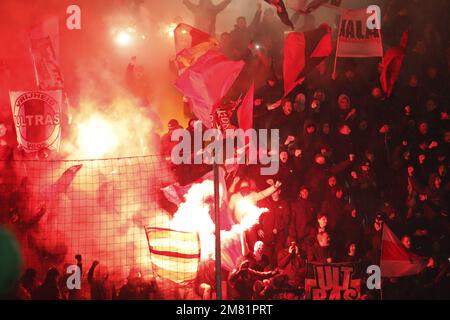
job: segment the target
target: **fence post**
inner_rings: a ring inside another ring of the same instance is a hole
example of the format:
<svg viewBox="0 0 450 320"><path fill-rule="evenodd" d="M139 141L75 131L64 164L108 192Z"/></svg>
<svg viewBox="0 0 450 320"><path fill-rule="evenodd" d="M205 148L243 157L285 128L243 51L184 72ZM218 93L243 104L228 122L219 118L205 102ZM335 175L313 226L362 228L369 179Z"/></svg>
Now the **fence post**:
<svg viewBox="0 0 450 320"><path fill-rule="evenodd" d="M219 167L214 156L214 162L213 166L214 170L214 200L215 222L215 260L216 280L216 284L217 300L222 300L222 287L221 264L221 253L220 222L220 196L219 191L220 193L219 186Z"/></svg>

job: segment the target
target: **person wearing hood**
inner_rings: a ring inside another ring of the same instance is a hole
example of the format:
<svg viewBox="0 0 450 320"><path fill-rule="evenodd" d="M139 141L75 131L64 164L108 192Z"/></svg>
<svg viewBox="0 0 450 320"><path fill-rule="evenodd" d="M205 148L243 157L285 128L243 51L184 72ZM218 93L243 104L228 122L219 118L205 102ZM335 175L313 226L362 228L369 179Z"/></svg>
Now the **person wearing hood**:
<svg viewBox="0 0 450 320"><path fill-rule="evenodd" d="M289 245L278 253L277 260L278 268L282 269L282 273L288 277L288 284L294 288L298 288L304 284L305 275L306 269L306 264L305 259L306 255L300 248L296 240L294 240L289 242Z"/></svg>
<svg viewBox="0 0 450 320"><path fill-rule="evenodd" d="M305 94L303 93L299 93L295 95L295 97L293 103L294 114L296 119L296 123L297 123L299 128L303 128L305 120L307 117L306 98Z"/></svg>
<svg viewBox="0 0 450 320"><path fill-rule="evenodd" d="M348 157L348 154L353 154L355 149L353 144L352 135L352 129L348 123L342 123L338 125L338 130L334 137L333 142L333 147L334 151L333 155L336 162L342 161Z"/></svg>
<svg viewBox="0 0 450 320"><path fill-rule="evenodd" d="M352 198L358 211L362 213L364 217L368 217L369 221L372 220L373 214L377 207L377 191L378 189L376 177L371 168L371 163L368 161L363 161L358 167L358 169L351 171L350 175L351 181L350 183L352 192Z"/></svg>
<svg viewBox="0 0 450 320"><path fill-rule="evenodd" d="M379 127L377 126L387 123L389 123L393 120L390 118L393 113L390 107L391 105L384 94L380 87L376 86L371 89L371 95L367 103L363 105L365 107L361 111L370 120L374 127Z"/></svg>
<svg viewBox="0 0 450 320"><path fill-rule="evenodd" d="M230 284L231 290L231 299L238 300L251 300L254 294L254 285L257 280L262 280L270 278L278 273L274 271L261 272L255 270L250 267L251 264L249 260L244 258L244 259L230 274L228 280Z"/></svg>
<svg viewBox="0 0 450 320"><path fill-rule="evenodd" d="M316 152L318 152L319 138L317 132L317 128L315 122L310 119L306 119L303 126L303 131L297 135L295 145L297 148L302 150L302 156L305 162L311 163Z"/></svg>
<svg viewBox="0 0 450 320"><path fill-rule="evenodd" d="M412 148L416 150L421 148L421 144L425 143L425 148L422 150L425 150L430 147L431 143L434 142L432 146L433 146L438 143L435 138L431 131L431 129L428 121L424 119L421 119L417 124L416 130L412 137L409 140Z"/></svg>
<svg viewBox="0 0 450 320"><path fill-rule="evenodd" d="M284 145L289 144L295 141L297 131L297 127L296 118L293 113L293 106L292 102L288 99L284 99L281 103L281 109L280 107L270 111L270 129L279 129L280 144Z"/></svg>
<svg viewBox="0 0 450 320"><path fill-rule="evenodd" d="M248 261L249 265L249 268L256 271L261 272L267 271L271 267L270 263L270 259L266 253L266 247L263 241L256 241L253 247L253 250L249 252L239 260L244 261Z"/></svg>
<svg viewBox="0 0 450 320"><path fill-rule="evenodd" d="M436 65L429 65L426 69L425 77L423 82L424 84L424 89L427 96L434 96L439 98L443 98L442 97L445 91L445 81L441 81L443 80L440 74Z"/></svg>
<svg viewBox="0 0 450 320"><path fill-rule="evenodd" d="M336 189L339 188L337 181L337 177L334 175L329 175L327 179L327 182L324 190L324 202L327 201L331 201L335 196Z"/></svg>
<svg viewBox="0 0 450 320"><path fill-rule="evenodd" d="M318 129L318 140L319 138L318 145L322 148L327 148L331 149L331 147L333 144L332 124L331 120L330 122L326 122L321 125Z"/></svg>
<svg viewBox="0 0 450 320"><path fill-rule="evenodd" d="M412 72L408 77L406 82L406 86L402 86L402 87L399 93L398 100L402 102L403 105L407 105L411 106L412 112L415 117L419 117L423 114L421 106L423 105L424 101L424 97L423 88L421 87L418 75Z"/></svg>
<svg viewBox="0 0 450 320"><path fill-rule="evenodd" d="M307 110L307 118L313 120L319 127L324 123L329 123L330 119L331 120L329 107L326 101L326 97L325 93L321 90L316 90L313 94L313 98L310 102L309 107Z"/></svg>
<svg viewBox="0 0 450 320"><path fill-rule="evenodd" d="M309 199L309 191L306 186L302 186L299 191L297 200L291 204L291 219L289 225L289 239L298 243L304 243L304 242L308 236L308 228L311 223L313 223L314 217L314 209L313 205Z"/></svg>
<svg viewBox="0 0 450 320"><path fill-rule="evenodd" d="M260 202L258 206L269 209L267 210L269 211L262 213L259 219L259 230L257 231L260 238L263 242L265 246L265 250L268 254L272 266L276 266L276 256L278 251L282 250L286 240L286 232L290 219L290 207L287 201L284 200L281 196L281 190L278 190L269 197Z"/></svg>
<svg viewBox="0 0 450 320"><path fill-rule="evenodd" d="M266 107L265 109L267 110L267 106L272 104L278 101L283 97L284 91L284 85L282 79L279 79L272 69L271 75L270 73L265 81L265 82L261 88L255 91L255 99L261 99L261 103Z"/></svg>
<svg viewBox="0 0 450 320"><path fill-rule="evenodd" d="M359 112L356 108L352 106L351 100L349 96L345 94L340 94L337 100L337 105L332 111L332 119L333 119L335 123L343 123L341 122L353 123L358 115L358 111Z"/></svg>
<svg viewBox="0 0 450 320"><path fill-rule="evenodd" d="M348 168L354 160L354 154L349 154L347 159L332 165L327 164L326 158L323 154L319 153L314 156L314 162L312 166L307 171L305 176L305 180L308 186L311 193L310 197L315 206L317 207L321 204L323 197L323 190L325 190L325 185L327 180L330 175L336 175L342 172Z"/></svg>
<svg viewBox="0 0 450 320"><path fill-rule="evenodd" d="M424 217L430 221L438 219L443 216L448 216L448 205L446 197L446 190L442 186L442 181L438 173L433 173L429 175L428 181L428 185L423 191L419 193L419 201L423 203Z"/></svg>
<svg viewBox="0 0 450 320"><path fill-rule="evenodd" d="M360 250L361 251L364 241L364 227L363 222L361 218L358 213L357 209L351 204L346 204L344 210L344 214L343 218L338 227L338 231L343 235L343 241L347 243L355 243Z"/></svg>
<svg viewBox="0 0 450 320"><path fill-rule="evenodd" d="M295 181L295 169L294 165L293 160L288 151L288 147L283 145L280 149L279 160L280 158L279 165L279 169L277 173L273 176L273 180L279 181L283 184L281 188L282 195L285 199L289 200L295 197L292 186L297 184L297 181Z"/></svg>
<svg viewBox="0 0 450 320"><path fill-rule="evenodd" d="M328 223L331 229L335 230L338 224L344 217L344 208L347 203L344 198L344 191L340 186L335 189L334 197L330 198L323 202L320 211L322 212L326 212L328 217Z"/></svg>
<svg viewBox="0 0 450 320"><path fill-rule="evenodd" d="M179 143L176 141L172 141L171 138L173 132L178 129L182 129L181 125L180 125L176 119L171 119L168 123L168 132L164 134L161 138L161 154L167 158L171 156L171 154L173 147L177 145Z"/></svg>

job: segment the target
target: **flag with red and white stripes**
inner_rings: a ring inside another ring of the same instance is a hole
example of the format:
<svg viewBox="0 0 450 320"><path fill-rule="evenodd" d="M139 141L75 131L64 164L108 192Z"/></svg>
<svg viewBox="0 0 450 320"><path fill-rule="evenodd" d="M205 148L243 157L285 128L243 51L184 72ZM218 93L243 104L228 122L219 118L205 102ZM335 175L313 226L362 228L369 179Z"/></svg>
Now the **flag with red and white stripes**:
<svg viewBox="0 0 450 320"><path fill-rule="evenodd" d="M147 237L153 269L155 274L162 278L170 280L177 283L192 281L196 278L200 260L201 248L199 234L196 232L185 232L162 228L150 227L145 226L145 229Z"/></svg>
<svg viewBox="0 0 450 320"><path fill-rule="evenodd" d="M387 225L385 223L383 227L382 239L381 260L380 265L382 277L400 277L414 275L420 273L427 266L427 259L419 256L406 249L401 242Z"/></svg>

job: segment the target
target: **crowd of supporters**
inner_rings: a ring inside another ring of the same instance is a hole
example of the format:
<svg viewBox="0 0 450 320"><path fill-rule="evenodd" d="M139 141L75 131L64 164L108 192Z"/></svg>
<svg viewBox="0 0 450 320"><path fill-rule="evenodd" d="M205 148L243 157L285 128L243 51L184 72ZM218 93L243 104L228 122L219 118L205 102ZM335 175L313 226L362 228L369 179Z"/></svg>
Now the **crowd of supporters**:
<svg viewBox="0 0 450 320"><path fill-rule="evenodd" d="M249 252L230 275L229 282L234 298L260 298L269 295L272 287L301 289L304 283L306 262L358 262L365 266L380 264L382 224L387 224L408 250L428 259L427 270L416 276L386 280L386 298L435 298L446 295L442 273L447 274L449 251L448 182L449 124L449 106L450 44L441 9L449 6L442 2L426 5L415 2L393 1L383 9L383 41L385 49L398 45L402 32L409 31L409 45L400 76L392 95L388 97L380 87L380 59L344 59L339 61L337 74L333 75L333 56L326 60L308 75L295 95L276 103L283 96L282 61L285 28L272 9L263 12L260 5L250 23L243 17L238 17L233 31L221 35L221 50L231 59L258 58L267 69L254 74L255 80L262 79L254 101L254 129L280 129L280 168L276 176L261 176L259 165L241 165L235 177L228 181L232 188L231 199L248 197L278 183L277 188L256 199L259 207L268 208L254 227L245 233ZM308 31L318 27L312 16L306 16L302 25L293 16L297 31ZM171 152L167 137L162 143L163 152ZM239 221L237 209L230 205L235 221ZM442 18L430 20L430 16Z"/></svg>
<svg viewBox="0 0 450 320"><path fill-rule="evenodd" d="M446 1L421 2L415 1L391 1L386 7L382 26L384 49L398 44L403 31L409 30L410 42L400 76L391 96L387 97L381 89L379 59L345 59L339 62L337 76L333 77L333 56L326 60L309 74L294 97L282 100L278 107L273 106L283 95L282 63L285 28L272 9L263 10L259 5L250 24L245 17L237 17L234 30L220 35L221 51L233 60L246 59L251 54L268 67L257 75L260 80L254 102L254 129L280 129L279 172L273 176L261 176L259 165L240 165L236 175L226 181L231 188L230 199L257 194L257 206L269 210L262 214L258 223L244 233L249 252L239 260L234 271L225 274L230 299L270 299L280 292L290 292L289 299L302 298L307 263L357 262L364 267L380 263L382 224L387 224L408 250L428 259L427 268L418 275L383 280L384 298L449 298L450 286L448 266L450 254L450 226L448 206L449 182L449 164L450 40L446 23L449 10ZM84 278L89 283L91 299L153 299L162 297L156 281L144 281L138 270L131 270L126 284L117 290L108 283L107 276L96 269L98 263L94 263ZM37 271L28 269L21 279L17 297L28 299L78 299L78 290L66 290L65 275L52 268L39 286ZM193 289L195 297L212 298L216 292L213 266L204 264ZM169 155L174 144L170 141L170 132L181 127L178 121L170 120L168 133L161 138L161 153ZM317 27L312 15L292 18L297 31L307 31ZM208 25L208 32L215 32L215 18L207 19L199 13L195 20ZM6 145L4 125L0 124L0 146ZM366 298L379 298L379 293L363 292ZM220 12L231 1L225 1L214 11ZM230 208L233 219L238 220L237 208ZM46 213L44 206L34 217L38 219ZM181 289L177 288L177 294L172 298L182 298ZM197 8L184 1L193 11ZM193 120L186 129L192 130Z"/></svg>

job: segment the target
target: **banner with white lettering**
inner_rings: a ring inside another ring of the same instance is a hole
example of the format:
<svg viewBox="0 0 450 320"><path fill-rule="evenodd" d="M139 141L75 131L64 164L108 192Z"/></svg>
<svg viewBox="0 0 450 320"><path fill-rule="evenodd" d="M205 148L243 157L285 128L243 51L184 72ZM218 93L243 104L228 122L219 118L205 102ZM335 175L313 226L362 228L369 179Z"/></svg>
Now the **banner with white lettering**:
<svg viewBox="0 0 450 320"><path fill-rule="evenodd" d="M361 295L360 291L361 283L361 276L358 264L350 263L318 264L313 263L308 264L305 284L306 298L312 300L359 300Z"/></svg>
<svg viewBox="0 0 450 320"><path fill-rule="evenodd" d="M372 19L372 14L368 13L366 9L351 10L347 9L343 9L341 12L341 17L338 38L336 57L349 57L354 58L377 57L383 57L383 50L381 34L381 30L371 26L369 29L367 21Z"/></svg>
<svg viewBox="0 0 450 320"><path fill-rule="evenodd" d="M23 147L26 152L35 152L45 148L58 151L59 149L61 134L61 127L60 123L61 115L61 100L62 94L60 90L55 91L46 91L10 92L10 98L13 116L16 129L17 138L19 146Z"/></svg>

